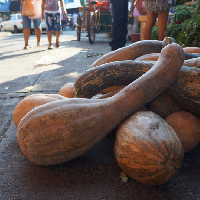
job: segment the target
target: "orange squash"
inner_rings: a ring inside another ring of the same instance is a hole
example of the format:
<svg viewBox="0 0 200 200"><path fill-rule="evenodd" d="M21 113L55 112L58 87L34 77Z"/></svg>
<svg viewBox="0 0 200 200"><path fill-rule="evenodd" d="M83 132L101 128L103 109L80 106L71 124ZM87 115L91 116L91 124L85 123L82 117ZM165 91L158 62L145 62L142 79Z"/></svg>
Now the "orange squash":
<svg viewBox="0 0 200 200"><path fill-rule="evenodd" d="M92 64L90 67L91 68L107 63L116 61L131 60L135 60L136 58L146 54L153 53L160 53L162 49L162 41L152 40L143 40L134 43L130 45L111 52L99 58L94 62Z"/></svg>
<svg viewBox="0 0 200 200"><path fill-rule="evenodd" d="M159 95L154 99L150 102L150 110L154 112L158 115L164 119L169 115L175 112L179 111L184 110L180 105L175 102L174 101L166 92L163 92L163 93Z"/></svg>
<svg viewBox="0 0 200 200"><path fill-rule="evenodd" d="M26 97L18 103L18 104L15 108L13 114L13 121L16 127L17 127L20 121L30 110L34 109L34 108L52 101L67 99L62 96L57 94L33 94L31 95Z"/></svg>
<svg viewBox="0 0 200 200"><path fill-rule="evenodd" d="M164 120L154 113L150 111L141 111L136 113L132 115L123 122L117 130L115 143L114 148L115 156L117 161L123 172L132 178L142 183L155 185L159 185L165 183L174 177L178 172L181 167L184 155L183 148L181 143L178 137L173 129Z"/></svg>
<svg viewBox="0 0 200 200"><path fill-rule="evenodd" d="M183 50L189 53L200 53L200 47L187 47L183 48Z"/></svg>
<svg viewBox="0 0 200 200"><path fill-rule="evenodd" d="M161 93L171 84L177 75L184 61L184 53L181 47L176 44L171 44L163 48L159 59L149 71L113 96L105 99L96 99L74 98L51 102L41 106L37 107L26 114L20 122L17 129L17 139L23 154L32 162L39 165L53 165L63 163L82 155L90 150L102 139L126 118L131 114Z"/></svg>
<svg viewBox="0 0 200 200"><path fill-rule="evenodd" d="M76 91L74 87L74 83L66 83L60 90L58 94L65 97L69 98L73 98L75 95Z"/></svg>
<svg viewBox="0 0 200 200"><path fill-rule="evenodd" d="M172 114L166 117L165 121L174 129L180 140L183 146L184 152L188 152L195 148L198 144L200 141L200 119L191 113L189 112L184 111L180 111L178 112L172 113Z"/></svg>

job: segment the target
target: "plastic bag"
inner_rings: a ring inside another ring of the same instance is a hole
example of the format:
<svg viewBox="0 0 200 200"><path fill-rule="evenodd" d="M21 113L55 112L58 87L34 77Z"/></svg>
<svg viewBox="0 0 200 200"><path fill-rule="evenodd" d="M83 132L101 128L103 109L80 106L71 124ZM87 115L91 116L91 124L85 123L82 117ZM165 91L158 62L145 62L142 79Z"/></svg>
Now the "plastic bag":
<svg viewBox="0 0 200 200"><path fill-rule="evenodd" d="M41 0L32 0L33 5L34 7L35 15L30 17L29 15L30 20L31 19L37 19L41 17Z"/></svg>
<svg viewBox="0 0 200 200"><path fill-rule="evenodd" d="M22 15L24 15L30 17L35 15L34 7L32 1L30 0L24 0L22 8Z"/></svg>

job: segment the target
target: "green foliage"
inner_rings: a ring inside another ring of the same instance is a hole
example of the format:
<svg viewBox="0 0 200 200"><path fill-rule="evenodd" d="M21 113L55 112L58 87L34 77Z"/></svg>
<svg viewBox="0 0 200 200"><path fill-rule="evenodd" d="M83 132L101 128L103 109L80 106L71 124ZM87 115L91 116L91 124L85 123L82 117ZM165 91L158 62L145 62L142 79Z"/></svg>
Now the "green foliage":
<svg viewBox="0 0 200 200"><path fill-rule="evenodd" d="M159 40L158 33L158 27L153 27L151 37L152 40Z"/></svg>
<svg viewBox="0 0 200 200"><path fill-rule="evenodd" d="M198 15L194 14L191 19L187 20L186 20L182 23L181 24L182 31L177 39L180 44L185 44L187 46L200 47L200 15Z"/></svg>
<svg viewBox="0 0 200 200"><path fill-rule="evenodd" d="M180 24L172 24L168 26L167 25L167 30L165 32L165 37L171 37L175 39L179 37L179 35L182 31L182 25Z"/></svg>
<svg viewBox="0 0 200 200"><path fill-rule="evenodd" d="M176 5L182 5L186 2L190 1L188 0L178 0L176 3Z"/></svg>
<svg viewBox="0 0 200 200"><path fill-rule="evenodd" d="M173 16L172 18L173 20L174 25L176 22L183 21L187 19L190 19L191 18L193 13L194 13L194 8L186 6L187 5L178 5L180 6L176 6L174 15Z"/></svg>

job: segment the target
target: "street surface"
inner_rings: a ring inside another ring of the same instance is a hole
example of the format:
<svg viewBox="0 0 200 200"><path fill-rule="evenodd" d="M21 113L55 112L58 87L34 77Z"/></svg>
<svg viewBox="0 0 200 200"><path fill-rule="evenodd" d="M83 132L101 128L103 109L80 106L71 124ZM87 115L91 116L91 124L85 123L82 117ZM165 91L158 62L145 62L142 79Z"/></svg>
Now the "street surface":
<svg viewBox="0 0 200 200"><path fill-rule="evenodd" d="M98 58L98 54L104 54L110 52L109 39L103 37L103 34L98 34L94 44L89 44L86 33L82 33L80 42L76 41L76 31L66 31L61 34L60 39L61 46L52 50L47 50L48 45L46 34L42 34L41 42L43 47L36 47L36 38L34 34L30 36L29 44L31 48L28 50L23 50L24 45L23 34L1 34L0 37L0 200L94 200L183 200L200 200L200 145L190 152L186 153L183 162L182 167L176 176L171 180L165 184L158 186L151 186L142 184L130 178L129 177L128 182L123 182L120 176L121 171L115 159L113 148L116 130L114 130L104 139L100 142L90 151L82 156L68 162L58 165L45 167L36 165L32 163L21 153L16 137L16 133L17 129L12 120L12 116L15 106L25 97L31 94L38 93L58 93L61 87L68 82L74 82L78 75L89 68L92 63ZM88 48L93 57L87 57ZM52 41L55 46L55 37L54 35Z"/></svg>

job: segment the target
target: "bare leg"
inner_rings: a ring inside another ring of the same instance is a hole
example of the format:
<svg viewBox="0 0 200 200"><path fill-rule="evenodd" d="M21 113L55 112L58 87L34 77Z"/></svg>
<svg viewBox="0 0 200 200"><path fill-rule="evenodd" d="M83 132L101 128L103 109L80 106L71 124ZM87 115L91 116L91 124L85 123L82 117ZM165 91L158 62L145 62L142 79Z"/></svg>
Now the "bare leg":
<svg viewBox="0 0 200 200"><path fill-rule="evenodd" d="M163 41L163 40L165 36L164 37L164 33L166 30L167 26L168 14L169 16L170 3L168 7L165 11L162 11L158 12L158 30L159 40L162 41Z"/></svg>
<svg viewBox="0 0 200 200"><path fill-rule="evenodd" d="M35 34L37 39L37 44L41 43L40 42L40 39L42 31L41 29L33 29L35 30Z"/></svg>
<svg viewBox="0 0 200 200"><path fill-rule="evenodd" d="M24 38L25 46L28 46L28 41L30 34L30 28L24 28L23 30Z"/></svg>
<svg viewBox="0 0 200 200"><path fill-rule="evenodd" d="M51 41L52 35L52 31L47 31L47 36L49 44L49 48L52 44Z"/></svg>
<svg viewBox="0 0 200 200"><path fill-rule="evenodd" d="M59 47L60 43L59 42L60 31L56 31L56 47Z"/></svg>
<svg viewBox="0 0 200 200"><path fill-rule="evenodd" d="M147 15L147 19L144 29L143 37L144 35L144 40L151 40L151 35L152 29L154 26L156 22L157 14L158 13L148 11Z"/></svg>

